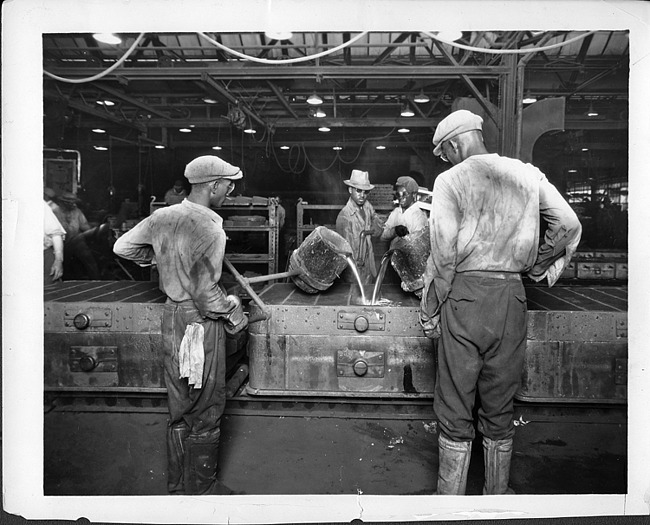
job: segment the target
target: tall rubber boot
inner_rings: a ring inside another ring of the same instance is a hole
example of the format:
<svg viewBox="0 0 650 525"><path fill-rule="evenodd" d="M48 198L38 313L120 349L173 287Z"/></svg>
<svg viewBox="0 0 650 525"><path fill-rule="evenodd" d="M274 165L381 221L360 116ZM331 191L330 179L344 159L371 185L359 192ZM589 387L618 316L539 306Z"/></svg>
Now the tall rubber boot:
<svg viewBox="0 0 650 525"><path fill-rule="evenodd" d="M438 438L439 458L437 489L435 494L442 495L464 495L466 491L467 478L471 454L471 441L464 441L458 442L450 439L440 433Z"/></svg>
<svg viewBox="0 0 650 525"><path fill-rule="evenodd" d="M167 455L168 465L167 470L168 480L167 485L169 493L181 495L185 493L183 476L184 464L185 441L190 431L188 426L184 423L178 423L168 427L167 432Z"/></svg>
<svg viewBox="0 0 650 525"><path fill-rule="evenodd" d="M513 439L493 440L483 436L484 463L485 469L485 481L483 490L483 494L488 495L514 494L514 491L508 487L509 480L513 443Z"/></svg>
<svg viewBox="0 0 650 525"><path fill-rule="evenodd" d="M186 494L199 495L230 495L234 492L217 480L217 475L220 429L198 434L190 434L186 440L184 477Z"/></svg>

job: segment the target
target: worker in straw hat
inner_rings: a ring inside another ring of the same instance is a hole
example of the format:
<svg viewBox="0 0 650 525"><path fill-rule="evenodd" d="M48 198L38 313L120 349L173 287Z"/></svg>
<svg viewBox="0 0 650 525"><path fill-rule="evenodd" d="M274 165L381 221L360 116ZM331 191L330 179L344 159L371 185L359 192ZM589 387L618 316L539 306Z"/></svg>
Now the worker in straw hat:
<svg viewBox="0 0 650 525"><path fill-rule="evenodd" d="M353 258L359 273L362 284L371 284L376 279L377 273L371 237L380 235L383 229L383 222L377 215L372 205L368 200L369 193L375 186L370 183L368 171L353 170L349 179L344 180L350 195L349 200L337 216L336 225L336 231L350 243L353 251ZM342 274L342 278L348 282L357 282L349 266Z"/></svg>
<svg viewBox="0 0 650 525"><path fill-rule="evenodd" d="M218 208L234 189L235 181L243 177L241 170L218 157L207 155L193 159L185 168L185 176L191 185L190 195L179 204L159 209L117 240L114 246L114 253L144 266L155 257L158 268L161 289L167 296L162 319L162 328L165 382L168 393L169 419L167 431L168 473L168 491L173 494L231 494L230 490L217 480L217 474L221 419L225 406L226 331L236 333L244 329L248 322L238 298L226 294L220 284L226 241L222 218L211 207Z"/></svg>
<svg viewBox="0 0 650 525"><path fill-rule="evenodd" d="M440 337L434 406L439 423L438 449L439 459L437 494L465 494L474 431L473 416L475 393L479 393L478 430L482 435L485 469L484 494L510 494L509 478L515 428L513 420L513 399L521 383L527 335L526 298L521 273L537 281L547 278L549 286L554 284L577 247L581 233L581 225L571 207L541 171L530 164L488 152L483 141L481 117L467 110L459 110L442 119L433 136L434 154L453 166L435 179L430 219L431 263L425 274L420 319L426 335L432 338ZM543 242L539 245L540 213L547 223Z"/></svg>

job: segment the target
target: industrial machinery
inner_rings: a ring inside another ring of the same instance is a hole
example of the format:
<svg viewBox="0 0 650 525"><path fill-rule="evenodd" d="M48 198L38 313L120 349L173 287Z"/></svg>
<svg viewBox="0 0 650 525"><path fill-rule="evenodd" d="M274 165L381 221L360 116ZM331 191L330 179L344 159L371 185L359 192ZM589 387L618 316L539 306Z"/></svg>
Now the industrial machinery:
<svg viewBox="0 0 650 525"><path fill-rule="evenodd" d="M233 371L248 352L249 376L245 391L248 396L357 397L414 399L432 397L435 374L434 342L424 337L418 321L419 302L415 295L405 293L396 285L383 285L381 300L375 305L363 305L356 285L339 282L319 294L307 294L291 283L270 284L259 294L266 315L260 315L261 305L250 303L250 319L268 317L249 326L249 333L228 339L228 368ZM165 393L162 372L160 321L164 297L154 282L132 281L73 281L45 287L45 393L78 393L144 395ZM529 284L527 288L529 314L528 341L522 385L517 397L520 401L543 402L625 404L627 395L627 286L582 285L557 285L551 288Z"/></svg>

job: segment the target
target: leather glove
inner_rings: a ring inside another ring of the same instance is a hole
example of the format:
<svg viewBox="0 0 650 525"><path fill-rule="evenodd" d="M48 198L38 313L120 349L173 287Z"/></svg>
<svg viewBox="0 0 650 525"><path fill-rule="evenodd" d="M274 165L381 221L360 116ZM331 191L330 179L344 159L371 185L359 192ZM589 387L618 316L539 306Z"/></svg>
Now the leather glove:
<svg viewBox="0 0 650 525"><path fill-rule="evenodd" d="M422 326L425 336L430 339L437 339L441 336L440 329L440 315L438 314L426 320L420 317L420 322Z"/></svg>
<svg viewBox="0 0 650 525"><path fill-rule="evenodd" d="M248 326L248 318L244 313L240 299L237 296L231 295L226 296L230 303L234 305L234 308L230 314L226 317L225 329L228 334L236 334Z"/></svg>
<svg viewBox="0 0 650 525"><path fill-rule="evenodd" d="M407 227L403 225L398 225L394 228L396 236L403 237L409 234L409 231Z"/></svg>

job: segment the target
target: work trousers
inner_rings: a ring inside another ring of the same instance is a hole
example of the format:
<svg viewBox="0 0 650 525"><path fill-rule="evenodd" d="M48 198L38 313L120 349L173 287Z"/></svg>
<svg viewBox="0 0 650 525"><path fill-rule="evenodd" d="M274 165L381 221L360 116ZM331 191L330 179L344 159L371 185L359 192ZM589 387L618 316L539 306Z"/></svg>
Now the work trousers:
<svg viewBox="0 0 650 525"><path fill-rule="evenodd" d="M164 305L162 324L162 334L164 358L164 375L168 395L169 419L169 428L185 429L183 441L209 443L217 450L221 418L225 407L225 365L226 341L223 321L202 318L192 301L177 303L169 301ZM194 322L202 323L204 330L204 350L205 358L201 389L196 389L188 384L188 378L179 378L179 349L187 326ZM182 484L181 472L176 469L170 469L168 483L170 492L174 492L176 483Z"/></svg>
<svg viewBox="0 0 650 525"><path fill-rule="evenodd" d="M513 399L521 383L526 342L527 314L525 292L519 274L493 273L491 278L487 272L456 273L448 299L442 304L440 326L441 330L434 404L434 409L442 432L453 441L470 441L474 439L473 411L477 390L479 395L478 428L481 434L493 440L509 439L514 435L513 412Z"/></svg>

